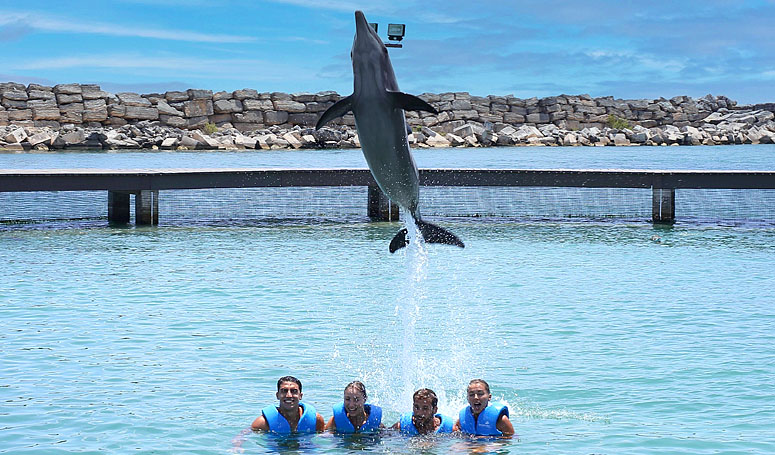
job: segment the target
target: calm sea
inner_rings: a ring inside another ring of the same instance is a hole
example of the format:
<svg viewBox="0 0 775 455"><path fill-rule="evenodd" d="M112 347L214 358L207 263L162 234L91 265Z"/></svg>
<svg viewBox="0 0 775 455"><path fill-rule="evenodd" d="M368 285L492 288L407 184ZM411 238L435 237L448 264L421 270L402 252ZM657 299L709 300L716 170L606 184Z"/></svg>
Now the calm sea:
<svg viewBox="0 0 775 455"><path fill-rule="evenodd" d="M723 226L683 222L668 227L639 222L550 221L449 217L436 220L466 241L466 248L414 245L391 256L386 245L401 225L346 218L287 222L174 224L169 226L109 228L103 221L0 229L0 453L301 453L372 453L775 454L775 228L756 225ZM304 398L328 418L348 381L365 381L370 401L383 407L388 426L411 408L411 391L426 386L438 392L441 412L453 415L465 404L464 389L469 379L480 377L490 382L494 398L506 402L519 439L507 441L470 441L458 438L406 438L387 432L377 437L345 438L328 435L281 439L259 434L240 435L266 404L275 403L275 380L289 373L303 380ZM458 149L414 151L420 167L775 169L775 146L740 146L732 147ZM150 152L0 154L0 168L366 167L360 151L250 152Z"/></svg>

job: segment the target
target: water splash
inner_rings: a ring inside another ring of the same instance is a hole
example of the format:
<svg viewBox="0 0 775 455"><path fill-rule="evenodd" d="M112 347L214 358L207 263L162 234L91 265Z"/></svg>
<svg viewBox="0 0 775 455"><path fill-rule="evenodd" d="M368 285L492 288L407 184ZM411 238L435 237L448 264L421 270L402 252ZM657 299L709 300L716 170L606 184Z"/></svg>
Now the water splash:
<svg viewBox="0 0 775 455"><path fill-rule="evenodd" d="M468 289L465 279L458 279L455 272L440 278L433 273L440 268L434 259L444 256L444 246L430 250L411 216L404 211L403 218L407 233L408 245L395 253L395 270L397 274L393 297L387 303L394 307L393 318L385 321L379 336L358 344L354 355L345 355L346 359L333 359L338 351L332 354L332 359L345 364L349 370L342 379L360 378L369 387L369 401L382 407L386 414L386 424L401 413L411 412L412 395L418 388L429 388L435 391L439 399L439 412L454 417L466 403L465 386L473 373L472 353L477 352L485 341L479 326L472 328L467 320L468 315L459 311L461 302L477 299L478 289Z"/></svg>
<svg viewBox="0 0 775 455"><path fill-rule="evenodd" d="M416 352L417 323L421 308L427 304L428 297L427 293L428 253L425 243L413 218L408 212L404 210L403 217L407 231L407 238L409 242L406 248L406 255L407 263L405 283L396 305L396 312L400 317L402 326L401 347L400 378L401 390L398 398L400 403L411 403L413 393L417 389L423 378L419 377L426 369L422 357Z"/></svg>

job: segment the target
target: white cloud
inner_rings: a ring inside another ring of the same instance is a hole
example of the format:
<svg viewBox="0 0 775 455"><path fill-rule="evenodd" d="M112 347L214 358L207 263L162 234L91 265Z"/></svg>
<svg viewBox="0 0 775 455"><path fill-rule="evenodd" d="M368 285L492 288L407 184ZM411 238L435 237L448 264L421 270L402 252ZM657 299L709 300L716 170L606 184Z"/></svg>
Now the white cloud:
<svg viewBox="0 0 775 455"><path fill-rule="evenodd" d="M234 59L204 58L177 56L149 56L137 54L107 54L97 55L96 54L36 59L14 62L10 69L17 71L59 71L71 69L98 71L119 71L124 74L141 75L170 78L185 74L186 78L194 79L203 78L223 78L225 73L231 78L243 78L247 80L273 80L282 81L287 80L289 74L294 74L294 79L305 80L315 79L316 69L286 63L256 59Z"/></svg>
<svg viewBox="0 0 775 455"><path fill-rule="evenodd" d="M163 28L150 28L146 25L140 26L127 26L116 24L96 22L86 22L69 19L54 18L44 14L25 12L21 13L17 12L0 11L0 26L11 24L22 24L31 29L50 32L88 34L137 37L179 41L223 43L240 43L257 41L255 37L235 35L217 34L208 34L196 32Z"/></svg>
<svg viewBox="0 0 775 455"><path fill-rule="evenodd" d="M270 0L276 3L289 4L291 5L314 9L324 9L328 10L353 12L357 10L362 10L366 9L371 10L375 10L375 7L365 7L363 2L353 2L337 0L331 1L307 0Z"/></svg>

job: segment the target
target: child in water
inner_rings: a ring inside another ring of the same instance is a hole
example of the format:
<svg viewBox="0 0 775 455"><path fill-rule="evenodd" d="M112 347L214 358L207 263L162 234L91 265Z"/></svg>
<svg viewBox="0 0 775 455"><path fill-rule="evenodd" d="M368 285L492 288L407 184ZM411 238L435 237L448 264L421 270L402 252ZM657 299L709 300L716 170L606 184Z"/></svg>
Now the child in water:
<svg viewBox="0 0 775 455"><path fill-rule="evenodd" d="M470 381L467 390L468 406L460 411L458 420L454 424L453 430L479 436L501 436L510 437L515 434L512 424L509 419L509 411L507 406L497 402L490 403L491 395L488 383L482 379L475 379Z"/></svg>

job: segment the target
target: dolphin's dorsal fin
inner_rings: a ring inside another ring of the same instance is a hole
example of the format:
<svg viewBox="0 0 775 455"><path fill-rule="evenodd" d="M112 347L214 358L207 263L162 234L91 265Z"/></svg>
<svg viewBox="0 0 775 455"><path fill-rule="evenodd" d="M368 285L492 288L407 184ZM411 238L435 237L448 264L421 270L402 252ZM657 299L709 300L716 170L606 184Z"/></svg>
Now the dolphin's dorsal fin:
<svg viewBox="0 0 775 455"><path fill-rule="evenodd" d="M343 116L352 110L352 101L353 95L351 95L341 99L327 109L319 119L316 125L316 129L319 129L327 123L335 119Z"/></svg>
<svg viewBox="0 0 775 455"><path fill-rule="evenodd" d="M417 111L425 111L437 114L438 112L435 108L425 101L416 96L397 91L388 91L388 93L392 99L394 106L398 107L404 110Z"/></svg>

